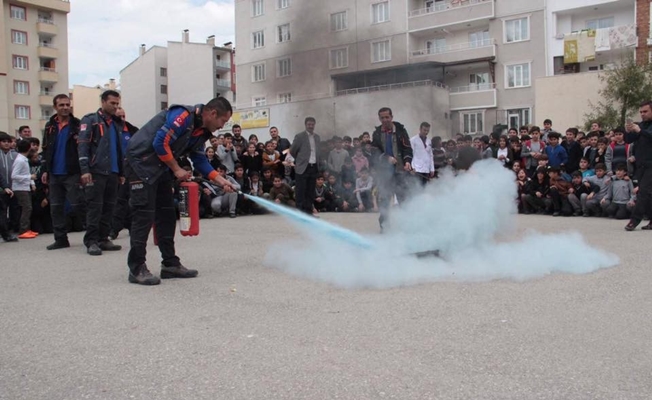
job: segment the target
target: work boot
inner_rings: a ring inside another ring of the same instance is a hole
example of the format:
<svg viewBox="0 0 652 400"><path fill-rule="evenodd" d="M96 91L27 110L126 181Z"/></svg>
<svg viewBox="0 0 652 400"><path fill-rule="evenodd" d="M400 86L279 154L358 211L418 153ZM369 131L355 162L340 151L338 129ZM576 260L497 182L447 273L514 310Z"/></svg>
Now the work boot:
<svg viewBox="0 0 652 400"><path fill-rule="evenodd" d="M102 251L98 245L99 244L91 244L91 245L87 247L87 253L92 256L100 256L102 255Z"/></svg>
<svg viewBox="0 0 652 400"><path fill-rule="evenodd" d="M652 222L650 223L649 224L642 227L641 226L641 230L652 230Z"/></svg>
<svg viewBox="0 0 652 400"><path fill-rule="evenodd" d="M49 250L55 250L59 249L68 248L70 247L70 244L68 240L57 240L52 244L47 246L46 249Z"/></svg>
<svg viewBox="0 0 652 400"><path fill-rule="evenodd" d="M5 236L2 237L5 242L16 242L18 241L18 237L15 235L10 233Z"/></svg>
<svg viewBox="0 0 652 400"><path fill-rule="evenodd" d="M157 277L152 275L145 263L139 267L136 275L135 276L131 270L127 279L131 283L150 286L160 284L160 279Z"/></svg>
<svg viewBox="0 0 652 400"><path fill-rule="evenodd" d="M109 234L109 239L112 240L116 240L118 238L119 234L119 232L117 232L111 231Z"/></svg>
<svg viewBox="0 0 652 400"><path fill-rule="evenodd" d="M161 265L161 279L180 278L193 278L198 275L198 271L185 268L182 264L175 266L167 266Z"/></svg>
<svg viewBox="0 0 652 400"><path fill-rule="evenodd" d="M630 220L630 222L625 226L625 230L628 231L634 231L639 224L641 222L638 222L634 220Z"/></svg>
<svg viewBox="0 0 652 400"><path fill-rule="evenodd" d="M111 240L107 239L108 240L102 241L99 244L99 248L104 251L118 251L122 249L123 248L119 245L115 245Z"/></svg>

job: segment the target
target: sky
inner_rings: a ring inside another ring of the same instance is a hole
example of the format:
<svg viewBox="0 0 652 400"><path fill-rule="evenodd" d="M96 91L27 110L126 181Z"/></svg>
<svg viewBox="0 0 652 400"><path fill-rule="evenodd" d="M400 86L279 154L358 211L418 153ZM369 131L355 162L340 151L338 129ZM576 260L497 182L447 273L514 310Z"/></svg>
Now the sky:
<svg viewBox="0 0 652 400"><path fill-rule="evenodd" d="M71 0L71 11L68 18L69 46L69 78L70 86L77 84L90 86L103 85L111 78L119 79L119 72L137 57L139 46L144 43L148 49L154 45L166 46L167 41L180 41L183 29L190 29L190 42L204 42L208 36L215 35L217 45L234 40L234 0L115 0L111 2L104 0Z"/></svg>

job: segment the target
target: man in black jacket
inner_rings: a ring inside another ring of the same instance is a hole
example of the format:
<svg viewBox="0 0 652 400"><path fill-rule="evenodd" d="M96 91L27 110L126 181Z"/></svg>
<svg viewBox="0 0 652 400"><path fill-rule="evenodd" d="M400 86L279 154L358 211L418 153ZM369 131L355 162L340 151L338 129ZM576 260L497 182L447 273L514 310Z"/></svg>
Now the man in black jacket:
<svg viewBox="0 0 652 400"><path fill-rule="evenodd" d="M121 143L121 134L125 124L116 114L120 104L120 94L112 90L108 90L101 95L101 107L97 112L86 115L81 121L78 145L79 161L81 172L81 181L85 186L85 193L87 205L86 230L84 241L88 254L95 256L102 255L102 251L115 251L120 250L121 246L113 244L109 238L112 216L115 205L119 183L124 180Z"/></svg>
<svg viewBox="0 0 652 400"><path fill-rule="evenodd" d="M638 190L636 204L630 221L625 228L628 231L633 231L641 222L645 215L652 218L652 101L644 103L639 110L643 122L636 124L632 122L628 122L625 127L627 131L626 140L627 143L635 143L635 161L636 169L634 178L638 181ZM652 230L652 221L641 229L645 230Z"/></svg>
<svg viewBox="0 0 652 400"><path fill-rule="evenodd" d="M84 215L84 201L80 187L80 170L77 143L80 126L80 120L74 117L71 112L71 103L69 97L63 93L55 96L53 101L56 114L52 116L46 125L44 130L42 160L43 168L42 183L49 186L49 202L55 241L46 248L52 250L70 247L67 234L64 206L66 198L75 212Z"/></svg>
<svg viewBox="0 0 652 400"><path fill-rule="evenodd" d="M392 109L383 106L378 113L381 125L375 128L372 139L372 145L380 152L379 161L377 165L377 177L379 181L379 198L380 214L379 221L382 232L384 224L387 219L391 203L395 194L399 203L403 202L407 195L408 172L412 170L411 164L413 153L408 132L403 125L393 120Z"/></svg>

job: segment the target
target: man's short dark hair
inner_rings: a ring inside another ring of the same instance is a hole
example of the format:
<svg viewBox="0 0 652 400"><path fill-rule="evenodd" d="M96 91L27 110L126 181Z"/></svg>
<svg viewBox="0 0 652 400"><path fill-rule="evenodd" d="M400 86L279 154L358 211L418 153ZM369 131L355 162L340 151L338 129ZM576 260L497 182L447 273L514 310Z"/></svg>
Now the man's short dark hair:
<svg viewBox="0 0 652 400"><path fill-rule="evenodd" d="M228 113L232 113L233 111L232 105L230 103L226 98L222 97L216 97L208 102L204 107L204 110L211 111L215 110L219 116L224 115Z"/></svg>
<svg viewBox="0 0 652 400"><path fill-rule="evenodd" d="M29 152L31 148L31 144L29 141L25 140L19 140L17 144L16 149L18 153L25 153Z"/></svg>
<svg viewBox="0 0 652 400"><path fill-rule="evenodd" d="M652 108L652 101L647 101L643 102L640 106L641 108L646 106L650 106L648 107Z"/></svg>
<svg viewBox="0 0 652 400"><path fill-rule="evenodd" d="M432 126L427 122L423 122L420 124L420 128L429 128Z"/></svg>
<svg viewBox="0 0 652 400"><path fill-rule="evenodd" d="M59 94L55 96L53 100L53 105L56 107L58 101L62 99L68 99L69 101L69 96L65 94Z"/></svg>
<svg viewBox="0 0 652 400"><path fill-rule="evenodd" d="M278 132L278 128L275 126L271 126L269 129L270 133L273 129L276 129Z"/></svg>
<svg viewBox="0 0 652 400"><path fill-rule="evenodd" d="M20 132L18 133L22 133L25 129L30 129L30 127L25 125L24 126L20 126L18 131Z"/></svg>
<svg viewBox="0 0 652 400"><path fill-rule="evenodd" d="M552 125L552 121L549 119L545 119L544 121L544 125L547 124L548 124Z"/></svg>
<svg viewBox="0 0 652 400"><path fill-rule="evenodd" d="M625 164L621 163L619 163L616 167L616 171L627 171L627 166Z"/></svg>
<svg viewBox="0 0 652 400"><path fill-rule="evenodd" d="M110 96L120 98L120 94L117 91L113 90L107 90L101 94L101 99L103 102L107 101Z"/></svg>
<svg viewBox="0 0 652 400"><path fill-rule="evenodd" d="M316 124L316 119L313 117L306 117L304 121L304 125L308 123L308 122L312 122Z"/></svg>
<svg viewBox="0 0 652 400"><path fill-rule="evenodd" d="M237 129L235 128L239 128L242 129L240 125L239 124L235 124L232 126L232 130Z"/></svg>
<svg viewBox="0 0 652 400"><path fill-rule="evenodd" d="M389 112L390 116L393 116L391 108L387 107L383 107L379 109L378 114L379 115L384 112Z"/></svg>

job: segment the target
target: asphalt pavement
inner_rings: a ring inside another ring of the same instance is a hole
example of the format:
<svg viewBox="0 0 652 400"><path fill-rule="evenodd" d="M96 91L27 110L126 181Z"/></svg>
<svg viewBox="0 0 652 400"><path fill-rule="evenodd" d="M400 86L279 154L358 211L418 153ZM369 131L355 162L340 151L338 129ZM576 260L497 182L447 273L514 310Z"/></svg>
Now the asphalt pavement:
<svg viewBox="0 0 652 400"><path fill-rule="evenodd" d="M578 229L591 244L618 254L622 264L585 275L556 274L527 282L497 281L481 283L432 283L386 290L345 290L295 277L262 264L269 246L284 246L284 239L302 239L301 233L278 215L203 220L199 238L178 237L178 252L186 266L201 270L198 279L165 281L158 287L144 287L127 283L126 257L129 237L124 235L115 241L125 249L98 257L86 256L79 232L70 236L73 248L46 252L51 235L0 246L2 277L0 284L0 399L536 399L652 399L652 266L650 262L652 232L624 232L624 222L592 218L518 217L520 228L535 228L545 233ZM377 232L376 215L332 214L321 217L363 233ZM150 270L159 273L157 248L149 247Z"/></svg>

